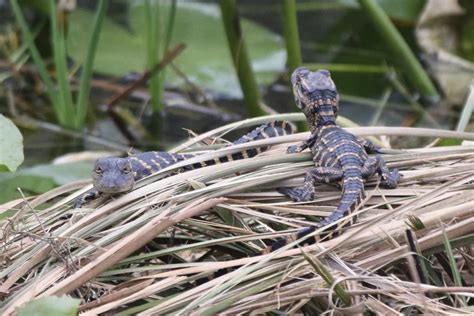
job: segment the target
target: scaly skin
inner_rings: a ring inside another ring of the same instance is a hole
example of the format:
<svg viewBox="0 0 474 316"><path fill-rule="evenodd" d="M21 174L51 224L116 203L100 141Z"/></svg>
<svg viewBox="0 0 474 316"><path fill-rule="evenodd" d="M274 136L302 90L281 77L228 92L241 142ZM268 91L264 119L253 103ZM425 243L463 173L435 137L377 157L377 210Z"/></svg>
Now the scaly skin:
<svg viewBox="0 0 474 316"><path fill-rule="evenodd" d="M102 193L111 194L116 194L130 191L138 180L150 175L156 173L165 168L179 162L197 156L193 154L183 154L163 152L151 151L123 158L113 157L97 159L92 173L94 188L87 192L76 200L74 205L75 209L81 207L84 202L95 198ZM294 127L289 123L285 121L268 122L260 126L233 142L233 144L240 144L256 140L263 139L294 133ZM184 167L183 170L189 170L226 162L236 160L253 157L267 148L252 148L211 160L198 163Z"/></svg>
<svg viewBox="0 0 474 316"><path fill-rule="evenodd" d="M279 191L295 201L310 201L314 199L315 185L323 183L342 182L342 195L340 203L329 216L317 224L307 228L288 238L279 240L271 246L271 250L279 249L289 242L303 237L320 228L331 224L348 215L358 206L365 196L363 180L368 177L378 173L381 177L381 186L387 188L395 188L400 177L397 169L390 171L379 154L369 157L367 153L378 152L379 148L367 140L360 140L355 136L336 125L336 121L338 110L338 94L334 83L331 78L329 71L323 70L312 72L305 68L298 68L293 73L291 77L296 104L306 116L312 135L300 145L288 147L288 153L295 153L310 148L315 166L306 173L303 187L297 188L280 188ZM318 236L305 240L305 243L314 243L322 237L330 238L338 234L341 228L352 224L357 219L353 216L344 221L340 222L337 227Z"/></svg>

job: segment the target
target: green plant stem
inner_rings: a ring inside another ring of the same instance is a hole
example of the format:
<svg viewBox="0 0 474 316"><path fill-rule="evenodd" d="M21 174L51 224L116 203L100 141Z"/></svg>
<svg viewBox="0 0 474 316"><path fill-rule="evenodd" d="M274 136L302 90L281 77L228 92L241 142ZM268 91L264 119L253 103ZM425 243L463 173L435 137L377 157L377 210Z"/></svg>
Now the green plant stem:
<svg viewBox="0 0 474 316"><path fill-rule="evenodd" d="M170 46L173 33L176 13L176 8L177 4L176 0L172 0L171 2L166 25L164 39L164 43L163 48L159 55L163 59L164 54L168 52ZM158 94L157 98L159 98L160 102L160 111L164 92L165 86L166 66L162 71L157 74L158 82Z"/></svg>
<svg viewBox="0 0 474 316"><path fill-rule="evenodd" d="M145 19L147 43L147 68L150 69L157 63L160 57L159 55L160 51L160 3L158 2L147 0L145 3ZM162 94L160 90L160 79L158 74L153 74L150 79L149 88L152 101L153 110L157 112L161 110L161 100Z"/></svg>
<svg viewBox="0 0 474 316"><path fill-rule="evenodd" d="M99 38L108 5L108 0L100 0L98 3L97 13L96 13L92 27L92 31L83 65L80 79L79 90L76 103L76 112L75 116L74 127L78 128L84 125L85 118L86 118L88 102L90 93L90 84L92 76L93 66Z"/></svg>
<svg viewBox="0 0 474 316"><path fill-rule="evenodd" d="M451 245L449 238L445 231L443 229L443 242L445 249L447 258L448 258L451 270L453 276L453 280L456 286L463 286L461 276L459 270L457 266L456 261Z"/></svg>
<svg viewBox="0 0 474 316"><path fill-rule="evenodd" d="M331 72L335 72L358 73L382 73L380 74L386 73L389 71L386 66L380 65L376 65L354 64L342 64L333 63L329 64L321 63L304 63L304 66L313 70L320 69L325 69Z"/></svg>
<svg viewBox="0 0 474 316"><path fill-rule="evenodd" d="M288 77L291 77L291 73L298 67L301 66L302 60L301 56L299 35L297 17L295 0L282 0L283 29L286 44L287 54L288 73ZM303 121L297 123L298 129L300 131L308 130L307 122Z"/></svg>
<svg viewBox="0 0 474 316"><path fill-rule="evenodd" d="M322 278L326 282L328 286L334 286L336 279L332 276L330 272L322 263L317 257L311 257L306 251L302 251L305 259ZM343 286L338 282L334 287L334 291L336 295L343 303L346 307L351 305L351 298L348 294Z"/></svg>
<svg viewBox="0 0 474 316"><path fill-rule="evenodd" d="M295 0L282 0L283 27L283 31L286 43L287 55L288 70L290 77L293 70L300 66L302 62L300 49L300 45L297 19L296 10Z"/></svg>
<svg viewBox="0 0 474 316"><path fill-rule="evenodd" d="M48 95L53 106L54 111L59 122L62 123L63 121L60 109L59 108L60 104L57 95L55 91L55 85L49 76L46 65L41 56L37 48L34 43L34 39L32 34L30 31L19 6L17 0L11 0L10 3L17 22L22 32L23 38L27 45L32 58L36 66L39 75L43 83L46 87Z"/></svg>
<svg viewBox="0 0 474 316"><path fill-rule="evenodd" d="M177 1L176 0L172 0L171 3L170 11L168 17L166 29L166 33L164 43L164 47L163 54L169 50L169 48L171 41L173 33L175 20L176 12Z"/></svg>
<svg viewBox="0 0 474 316"><path fill-rule="evenodd" d="M239 17L237 13L235 0L221 0L219 3L223 22L229 47L231 52L232 58L243 94L248 114L253 117L265 114L260 105L260 97L255 76L253 72L244 39L241 30Z"/></svg>
<svg viewBox="0 0 474 316"><path fill-rule="evenodd" d="M381 35L394 57L399 61L400 65L406 73L408 78L424 98L429 101L434 102L439 101L439 96L434 86L405 41L387 16L375 0L359 0L359 3L366 12L377 30Z"/></svg>
<svg viewBox="0 0 474 316"><path fill-rule="evenodd" d="M471 117L474 112L474 86L471 84L469 91L469 93L462 111L457 125L456 130L460 132L465 131L469 123Z"/></svg>
<svg viewBox="0 0 474 316"><path fill-rule="evenodd" d="M49 0L51 27L52 44L54 61L58 85L59 101L61 105L60 107L63 120L62 124L70 128L74 128L74 105L71 92L71 87L69 81L69 75L66 58L67 58L66 47L66 41L64 31L64 25L59 26L58 19L58 15L59 13L56 6L55 0Z"/></svg>

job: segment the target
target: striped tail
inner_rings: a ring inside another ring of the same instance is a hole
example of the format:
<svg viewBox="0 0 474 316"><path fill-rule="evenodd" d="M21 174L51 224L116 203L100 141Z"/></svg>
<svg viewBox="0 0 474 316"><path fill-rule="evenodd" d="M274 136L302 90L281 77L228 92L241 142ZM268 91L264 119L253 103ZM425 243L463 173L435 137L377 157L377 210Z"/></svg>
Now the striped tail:
<svg viewBox="0 0 474 316"><path fill-rule="evenodd" d="M242 144L257 140L292 134L296 131L293 125L287 121L273 121L264 124L254 129L245 135L233 142L232 145ZM230 154L214 159L193 164L190 168L195 169L207 166L238 160L254 157L261 152L267 150L269 147L262 147L260 148L251 148ZM192 154L189 158L186 154L182 154L180 158L182 160L194 157Z"/></svg>
<svg viewBox="0 0 474 316"><path fill-rule="evenodd" d="M290 243L306 236L314 232L318 229L333 223L341 218L351 214L363 200L365 195L364 191L363 182L359 181L355 178L346 178L343 182L343 191L340 204L336 208L330 215L315 225L303 229L285 238L279 239L274 243L259 254L268 254L268 253L279 249ZM329 228L324 230L319 234L305 240L299 244L300 246L313 244L320 241L322 238L331 239L337 236L343 228L354 224L356 220L356 216L352 216L341 222L334 228ZM209 276L197 280L195 285L199 285L236 269L225 269L220 269Z"/></svg>
<svg viewBox="0 0 474 316"><path fill-rule="evenodd" d="M350 214L354 211L364 198L365 194L362 175L358 176L348 177L343 177L343 186L341 200L339 204L331 214L315 225L307 227L287 237L279 239L265 250L264 253L272 252L290 243L306 236L325 226L329 225ZM339 235L342 229L355 223L356 219L356 216L351 216L342 221L335 227L331 227L324 230L319 234L305 240L299 244L301 246L314 244L324 238L327 239L331 239Z"/></svg>
<svg viewBox="0 0 474 316"><path fill-rule="evenodd" d="M293 125L287 121L273 121L264 124L256 128L240 138L233 142L233 144L240 144L262 139L266 139L274 137L292 134L296 131Z"/></svg>

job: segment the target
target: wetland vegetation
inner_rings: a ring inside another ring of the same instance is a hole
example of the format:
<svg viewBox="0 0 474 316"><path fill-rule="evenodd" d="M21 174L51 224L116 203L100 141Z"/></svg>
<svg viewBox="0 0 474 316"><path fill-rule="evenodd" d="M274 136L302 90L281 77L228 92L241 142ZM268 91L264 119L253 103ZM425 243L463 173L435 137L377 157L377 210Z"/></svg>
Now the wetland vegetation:
<svg viewBox="0 0 474 316"><path fill-rule="evenodd" d="M474 141L472 114L474 107L474 8L470 1L427 0L247 1L223 0L207 1L145 0L123 1L9 1L0 4L0 314L32 315L37 311L59 314L169 314L202 315L252 313L327 314L331 313L402 314L472 314L474 286ZM294 203L275 190L280 187L300 185L304 174L312 164L310 152L288 155L285 148L308 137L305 116L296 108L290 81L291 71L300 66L330 70L341 97L338 123L359 137L367 137L384 149L383 157L390 168L398 168L404 176L396 190L382 189L376 176L366 182L367 197L356 211L358 222L337 237L301 248L296 241L274 252L256 256L269 244L327 216L340 201L340 190L330 185L320 185L313 202ZM100 198L74 210L74 200L92 187L90 181L94 159L151 150L202 154L140 180L134 190L121 195ZM273 120L287 120L297 124L299 133L231 146L224 146L256 126ZM224 156L260 145L272 148L253 158L182 172L183 166ZM200 281L223 269L230 271L204 283Z"/></svg>

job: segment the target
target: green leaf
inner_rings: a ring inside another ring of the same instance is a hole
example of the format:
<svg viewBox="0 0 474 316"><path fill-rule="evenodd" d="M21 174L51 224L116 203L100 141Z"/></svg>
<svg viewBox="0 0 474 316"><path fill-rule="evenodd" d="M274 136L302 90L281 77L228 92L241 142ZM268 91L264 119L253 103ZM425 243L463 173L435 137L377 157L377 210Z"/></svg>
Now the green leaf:
<svg viewBox="0 0 474 316"><path fill-rule="evenodd" d="M0 171L15 171L19 165L23 162L24 158L23 151L23 138L18 128L14 125L12 121L0 114Z"/></svg>
<svg viewBox="0 0 474 316"><path fill-rule="evenodd" d="M23 306L17 309L17 314L20 316L31 316L44 315L67 316L73 316L77 315L80 300L65 296L61 297L50 296L48 297L40 298L27 303Z"/></svg>
<svg viewBox="0 0 474 316"><path fill-rule="evenodd" d="M93 162L74 162L76 163L53 164L43 164L30 167L19 170L14 174L0 175L0 181L11 179L20 175L25 176L35 176L51 178L56 185L60 185L70 183L70 182L90 177L93 166ZM20 187L24 187L21 184Z"/></svg>
<svg viewBox="0 0 474 316"><path fill-rule="evenodd" d="M377 0L378 3L390 18L401 21L406 22L410 22L415 23L424 6L426 1L424 0L399 0L395 1L391 0Z"/></svg>
<svg viewBox="0 0 474 316"><path fill-rule="evenodd" d="M211 90L235 97L240 97L241 93L237 78L236 78L219 11L215 4L192 3L179 2L176 14L171 47L178 42L183 42L187 44L187 48L177 59L175 63L191 80L202 88ZM129 11L129 22L121 25L109 19L105 20L97 53L94 69L99 72L106 74L122 76L130 72L143 72L146 65L146 55L145 8L142 2L134 2ZM252 65L260 84L267 84L273 81L279 73L283 71L286 60L286 55L281 37L257 24L242 18L242 27L249 53L252 58ZM76 61L80 61L86 48L88 35L83 32L92 21L92 13L82 10L75 10L71 17L68 48L72 58ZM185 82L170 71L167 75L167 85L185 85ZM165 17L168 13L169 7L164 7L162 12ZM122 25L128 25L127 29Z"/></svg>
<svg viewBox="0 0 474 316"><path fill-rule="evenodd" d="M443 139L437 143L437 146L452 146L461 145L462 141L463 140L455 139Z"/></svg>
<svg viewBox="0 0 474 316"><path fill-rule="evenodd" d="M0 186L2 189L0 192L0 203L4 203L8 201L16 199L21 198L21 196L17 188L21 188L26 195L37 194L43 193L56 187L55 181L50 177L39 176L29 175L19 175L0 181Z"/></svg>
<svg viewBox="0 0 474 316"><path fill-rule="evenodd" d="M17 189L20 187L27 196L43 193L59 185L65 184L82 179L89 178L93 165L91 162L78 162L76 163L54 164L44 164L26 168L22 168L14 173L10 173L0 174L0 199L0 204L21 197Z"/></svg>

